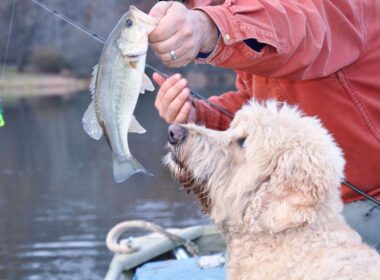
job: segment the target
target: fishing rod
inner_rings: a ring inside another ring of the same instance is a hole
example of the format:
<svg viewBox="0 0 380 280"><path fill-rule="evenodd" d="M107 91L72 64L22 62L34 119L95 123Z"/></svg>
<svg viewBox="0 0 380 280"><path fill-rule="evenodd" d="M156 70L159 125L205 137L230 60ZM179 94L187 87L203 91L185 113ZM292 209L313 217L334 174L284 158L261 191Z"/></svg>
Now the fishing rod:
<svg viewBox="0 0 380 280"><path fill-rule="evenodd" d="M88 35L100 43L105 44L105 39L93 32L92 32L87 28L72 19L53 9L39 0L30 0L35 4L59 18L72 26L77 29ZM380 201L364 192L359 188L355 186L344 180L342 183L343 184L352 190L363 196L372 202L377 206L375 207L380 207ZM233 115L218 105L212 102L198 93L191 90L191 95L199 99L203 100L211 106L217 109L232 119ZM163 73L154 67L146 63L146 67L162 75L167 78L168 76L167 74ZM1 106L0 108L0 118L1 116Z"/></svg>
<svg viewBox="0 0 380 280"><path fill-rule="evenodd" d="M365 192L353 185L347 181L344 180L342 183L346 186L353 190L359 194L360 194L372 202L378 207L380 207L380 201L374 197L370 195L369 195Z"/></svg>
<svg viewBox="0 0 380 280"><path fill-rule="evenodd" d="M39 0L31 0L32 2L40 7L46 11L50 12L53 15L59 18L72 26L77 29L88 35L99 43L104 44L106 40L94 32L90 31L87 27L84 26L72 19L55 10ZM220 106L212 102L198 93L190 89L190 93L192 96L202 100L209 104L211 106L217 109L232 119L233 115L229 112ZM167 78L169 78L167 74L163 73L156 68L146 62L146 67L153 71L158 73Z"/></svg>
<svg viewBox="0 0 380 280"><path fill-rule="evenodd" d="M15 8L16 0L13 0L11 11L10 23L9 24L8 33L5 51L4 60L2 64L2 68L1 72L0 77L4 77L5 75L5 70L8 57L8 54L10 42L13 27ZM1 96L0 97L0 128L4 126L5 126L4 110L3 109L1 101L2 101Z"/></svg>

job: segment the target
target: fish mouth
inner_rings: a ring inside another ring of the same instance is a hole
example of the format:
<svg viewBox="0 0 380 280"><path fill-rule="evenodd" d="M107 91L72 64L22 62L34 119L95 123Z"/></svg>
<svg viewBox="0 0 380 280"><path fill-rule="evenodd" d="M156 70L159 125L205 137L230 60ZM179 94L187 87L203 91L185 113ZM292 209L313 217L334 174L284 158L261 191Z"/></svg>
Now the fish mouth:
<svg viewBox="0 0 380 280"><path fill-rule="evenodd" d="M138 61L143 54L123 54L122 56L125 60L130 62L137 61Z"/></svg>

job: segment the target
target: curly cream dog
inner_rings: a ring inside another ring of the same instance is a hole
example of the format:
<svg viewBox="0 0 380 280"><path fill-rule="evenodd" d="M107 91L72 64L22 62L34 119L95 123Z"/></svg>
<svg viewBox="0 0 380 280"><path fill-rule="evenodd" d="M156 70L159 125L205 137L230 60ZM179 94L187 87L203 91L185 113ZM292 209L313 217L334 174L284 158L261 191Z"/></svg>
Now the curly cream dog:
<svg viewBox="0 0 380 280"><path fill-rule="evenodd" d="M347 225L341 213L343 205L340 197L339 186L343 175L344 161L342 152L333 139L317 118L304 116L297 108L271 101L263 105L253 101L236 114L229 130L223 132L211 130L195 125L172 125L169 129L170 152L165 159L167 165L177 180L183 184L185 190L195 193L203 208L220 228L226 238L228 249L228 279L380 279L380 257L375 250L362 243L359 235Z"/></svg>

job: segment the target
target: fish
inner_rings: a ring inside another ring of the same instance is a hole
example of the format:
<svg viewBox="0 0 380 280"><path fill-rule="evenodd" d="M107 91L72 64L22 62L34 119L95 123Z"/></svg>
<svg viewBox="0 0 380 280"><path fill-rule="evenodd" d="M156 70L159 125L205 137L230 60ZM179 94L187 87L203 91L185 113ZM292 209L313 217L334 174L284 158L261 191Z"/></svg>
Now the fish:
<svg viewBox="0 0 380 280"><path fill-rule="evenodd" d="M112 151L113 163L113 175L115 182L119 183L123 182L136 173L152 174L139 163L131 154L128 143L128 133L145 133L146 131L133 114L139 97L145 90L154 91L153 83L145 73L146 56L148 48L148 35L156 28L158 20L144 13L135 7L131 5L128 10L120 19L107 38L98 63L93 70L90 88L92 100L83 117L82 122L84 130L92 139L99 140L104 135Z"/></svg>

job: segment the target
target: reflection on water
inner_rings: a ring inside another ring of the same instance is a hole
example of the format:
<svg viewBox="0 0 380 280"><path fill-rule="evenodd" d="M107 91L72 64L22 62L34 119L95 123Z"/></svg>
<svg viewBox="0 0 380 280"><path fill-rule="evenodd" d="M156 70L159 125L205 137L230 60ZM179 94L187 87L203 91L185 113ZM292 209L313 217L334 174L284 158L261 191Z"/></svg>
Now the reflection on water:
<svg viewBox="0 0 380 280"><path fill-rule="evenodd" d="M150 177L138 174L121 184L113 183L111 154L104 140L98 142L89 138L84 132L81 126L81 119L90 99L88 93L80 93L69 99L50 98L27 100L6 107L7 127L0 129L0 279L102 279L112 256L107 250L104 242L107 231L118 222L130 219L147 219L164 226L184 226L207 222L194 201L179 189L161 163L161 159L165 152L166 135L167 125L159 119L153 105L154 95L146 95L140 99L136 114L140 121L149 132L144 135L132 135L130 142L132 154L148 169L156 176Z"/></svg>

